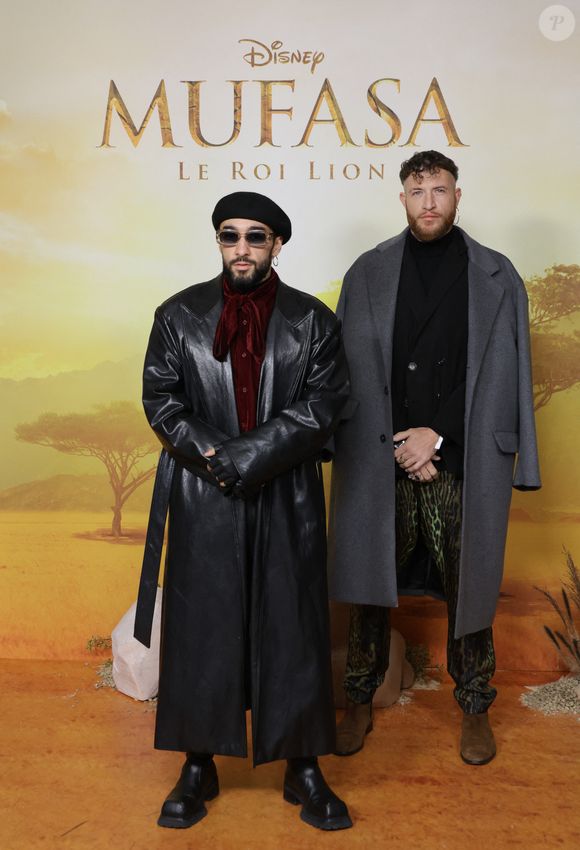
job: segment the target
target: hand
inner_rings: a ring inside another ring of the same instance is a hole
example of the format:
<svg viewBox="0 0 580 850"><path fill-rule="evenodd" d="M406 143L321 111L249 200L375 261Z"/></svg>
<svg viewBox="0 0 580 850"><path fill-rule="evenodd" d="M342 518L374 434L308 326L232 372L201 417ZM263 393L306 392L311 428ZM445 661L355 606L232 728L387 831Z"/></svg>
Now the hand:
<svg viewBox="0 0 580 850"><path fill-rule="evenodd" d="M417 427L398 432L393 436L393 442L405 440L403 444L396 448L394 454L396 462L408 473L418 473L429 461L441 459L435 453L435 448L439 435L429 427Z"/></svg>
<svg viewBox="0 0 580 850"><path fill-rule="evenodd" d="M209 448L204 454L204 457L208 458L207 470L212 474L222 489L231 488L240 478L239 474L233 462L229 456L224 446L218 446Z"/></svg>
<svg viewBox="0 0 580 850"><path fill-rule="evenodd" d="M439 472L431 461L428 461L419 471L412 473L413 472L408 473L409 479L421 483L428 483L438 478ZM436 455L434 459L438 459Z"/></svg>

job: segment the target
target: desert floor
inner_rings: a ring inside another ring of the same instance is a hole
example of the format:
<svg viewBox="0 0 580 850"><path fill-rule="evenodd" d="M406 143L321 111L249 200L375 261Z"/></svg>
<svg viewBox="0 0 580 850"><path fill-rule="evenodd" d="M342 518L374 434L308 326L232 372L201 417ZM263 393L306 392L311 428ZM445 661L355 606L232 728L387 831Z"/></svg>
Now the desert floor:
<svg viewBox="0 0 580 850"><path fill-rule="evenodd" d="M580 730L577 717L544 717L518 703L524 685L546 680L539 674L499 674L499 696L490 713L498 744L498 758L482 768L463 765L458 754L459 712L453 701L449 683L436 691L413 691L410 703L376 711L375 727L362 752L350 758L325 757L321 760L328 781L349 805L355 828L337 833L322 833L301 822L298 809L282 801L283 764L275 763L252 769L249 760L216 758L222 791L208 805L208 816L189 830L168 830L155 825L160 805L177 778L182 760L180 754L152 750L154 707L107 689L95 689L95 667L85 662L36 662L12 660L0 662L1 690L2 811L0 842L1 850L67 850L187 850L302 850L321 847L402 850L502 850L521 847L527 850L576 850L580 845L580 814L577 794L580 758Z"/></svg>
<svg viewBox="0 0 580 850"><path fill-rule="evenodd" d="M136 598L147 518L146 514L126 512L123 526L134 534L118 544L95 538L95 531L110 528L110 514L100 513L52 511L1 511L0 516L0 658L89 659L85 644L91 636L109 636L119 619ZM553 670L557 668L556 654L542 630L543 623L558 628L557 617L542 596L533 588L533 584L558 589L566 573L562 546L566 546L580 564L580 523L512 521L509 528L505 577L494 630L498 669L535 670ZM444 663L446 623L444 604L427 598L406 598L393 616L393 624L409 643L429 645L436 663ZM342 636L335 637L335 645L346 639L346 620Z"/></svg>

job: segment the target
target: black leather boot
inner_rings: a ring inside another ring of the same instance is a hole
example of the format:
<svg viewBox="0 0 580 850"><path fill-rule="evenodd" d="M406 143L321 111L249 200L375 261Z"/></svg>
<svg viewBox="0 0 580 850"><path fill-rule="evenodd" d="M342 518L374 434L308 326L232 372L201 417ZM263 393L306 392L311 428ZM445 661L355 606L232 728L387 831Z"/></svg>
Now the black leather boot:
<svg viewBox="0 0 580 850"><path fill-rule="evenodd" d="M208 813L203 801L214 799L219 794L219 785L216 767L211 755L199 755L188 753L178 781L164 802L157 822L159 826L175 828L187 828L193 825L203 818Z"/></svg>
<svg viewBox="0 0 580 850"><path fill-rule="evenodd" d="M325 781L316 758L296 758L288 760L284 781L284 788L283 795L285 800L294 805L302 804L301 819L310 825L323 830L336 830L349 828L353 826L346 804L336 796Z"/></svg>

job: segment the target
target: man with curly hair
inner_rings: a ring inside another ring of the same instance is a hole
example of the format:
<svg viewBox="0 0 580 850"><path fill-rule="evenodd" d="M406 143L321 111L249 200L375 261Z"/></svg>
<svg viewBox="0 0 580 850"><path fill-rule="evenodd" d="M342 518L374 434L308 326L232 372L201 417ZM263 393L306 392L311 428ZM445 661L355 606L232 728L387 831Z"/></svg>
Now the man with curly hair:
<svg viewBox="0 0 580 850"><path fill-rule="evenodd" d="M401 166L401 199L409 225L402 233L360 256L346 274L338 306L357 410L337 431L331 502L329 561L331 596L352 604L345 683L348 709L338 729L337 754L348 755L360 750L372 725L372 699L384 676L389 656L389 609L396 606L398 593L429 594L446 599L448 614L447 665L455 684L454 695L463 713L460 752L465 763L480 765L489 762L497 752L487 713L497 693L490 682L495 670L492 624L501 582L511 489L533 490L540 487L532 398L527 301L524 285L508 258L477 243L454 223L461 194L456 163L437 151L419 152Z"/></svg>

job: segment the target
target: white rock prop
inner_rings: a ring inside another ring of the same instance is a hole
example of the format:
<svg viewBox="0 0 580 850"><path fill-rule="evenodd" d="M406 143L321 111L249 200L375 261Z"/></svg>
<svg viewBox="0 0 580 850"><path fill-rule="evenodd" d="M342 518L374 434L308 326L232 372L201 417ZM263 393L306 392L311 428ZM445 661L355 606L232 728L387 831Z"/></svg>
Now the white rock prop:
<svg viewBox="0 0 580 850"><path fill-rule="evenodd" d="M158 586L155 605L151 641L151 648L147 648L133 637L135 618L136 602L128 609L112 632L112 644L113 658L112 673L116 688L121 692L137 700L147 700L157 695L159 676L159 657L162 590Z"/></svg>
<svg viewBox="0 0 580 850"><path fill-rule="evenodd" d="M376 692L373 702L374 707L387 707L395 703L401 695L401 690L411 688L414 682L415 676L413 669L405 656L405 640L397 630L391 629L389 665L384 682ZM337 708L344 708L346 704L343 682L346 663L350 610L350 605L332 602L331 607L331 631L332 661L335 704Z"/></svg>

